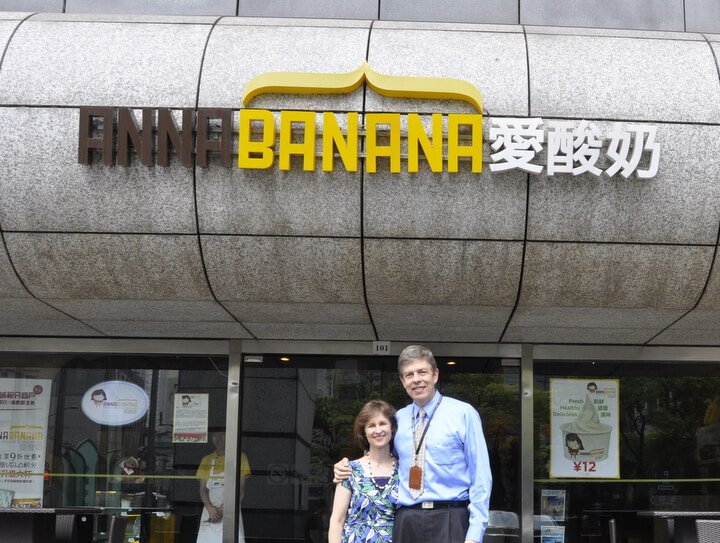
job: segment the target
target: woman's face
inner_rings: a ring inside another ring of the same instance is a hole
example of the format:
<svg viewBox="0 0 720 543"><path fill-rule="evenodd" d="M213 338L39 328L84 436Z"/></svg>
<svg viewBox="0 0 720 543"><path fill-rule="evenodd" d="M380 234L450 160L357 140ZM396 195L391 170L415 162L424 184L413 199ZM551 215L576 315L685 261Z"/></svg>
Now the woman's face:
<svg viewBox="0 0 720 543"><path fill-rule="evenodd" d="M380 412L369 420L365 426L365 434L370 447L381 448L387 446L392 439L392 428L390 420Z"/></svg>
<svg viewBox="0 0 720 543"><path fill-rule="evenodd" d="M211 441L215 446L217 451L224 452L225 446L225 432L211 432Z"/></svg>

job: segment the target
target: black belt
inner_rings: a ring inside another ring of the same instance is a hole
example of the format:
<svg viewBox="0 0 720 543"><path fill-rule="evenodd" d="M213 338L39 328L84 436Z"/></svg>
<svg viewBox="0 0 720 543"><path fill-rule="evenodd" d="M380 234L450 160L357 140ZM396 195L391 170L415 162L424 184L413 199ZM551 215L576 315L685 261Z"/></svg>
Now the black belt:
<svg viewBox="0 0 720 543"><path fill-rule="evenodd" d="M460 501L427 501L421 502L413 505L405 506L401 506L414 509L432 509L447 508L466 507L470 504L469 500L462 500Z"/></svg>

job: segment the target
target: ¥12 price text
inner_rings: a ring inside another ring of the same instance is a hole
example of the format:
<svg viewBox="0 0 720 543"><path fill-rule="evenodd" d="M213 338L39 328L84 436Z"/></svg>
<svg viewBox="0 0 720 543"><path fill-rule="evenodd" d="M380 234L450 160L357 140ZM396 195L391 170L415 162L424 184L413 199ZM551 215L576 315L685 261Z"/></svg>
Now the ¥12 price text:
<svg viewBox="0 0 720 543"><path fill-rule="evenodd" d="M573 461L574 466L573 469L577 472L596 472L596 462L578 461Z"/></svg>

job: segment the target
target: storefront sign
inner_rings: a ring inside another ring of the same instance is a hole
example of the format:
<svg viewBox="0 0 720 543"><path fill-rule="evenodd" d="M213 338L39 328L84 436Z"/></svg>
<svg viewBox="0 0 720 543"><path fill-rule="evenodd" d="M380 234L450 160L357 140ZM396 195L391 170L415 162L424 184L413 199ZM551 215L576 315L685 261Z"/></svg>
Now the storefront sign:
<svg viewBox="0 0 720 543"><path fill-rule="evenodd" d="M77 162L91 165L94 153L100 153L105 164L130 165L132 148L144 166L169 166L171 148L175 151L181 165L207 167L210 155L218 155L222 167L232 167L235 148L238 168L290 170L301 162L304 171L333 171L339 159L346 171L358 171L360 158L365 159L365 172L378 172L378 159L386 159L390 173L408 172L418 172L421 156L433 173L457 173L461 159L469 161L471 173L481 173L483 165L483 120L482 97L476 86L459 79L389 76L373 72L365 62L358 70L344 74L273 72L261 74L247 83L243 98L244 109L239 109L238 132L234 132L235 110L222 108L185 108L176 114L170 108L141 108L141 125L131 108L81 107ZM660 152L655 126L631 125L625 128L618 123L604 135L593 122L548 121L546 138L542 118L493 118L489 132L491 171L516 169L539 175L545 166L548 176L561 173L579 175L584 173L629 176L636 172L638 178L651 178L657 174ZM268 110L246 108L254 98L264 93L301 94L340 94L352 92L364 83L380 95L416 99L461 100L472 105L478 112L470 114L432 114L366 113L361 119L357 112L344 113L285 110L277 113ZM545 164L537 163L545 150Z"/></svg>
<svg viewBox="0 0 720 543"><path fill-rule="evenodd" d="M174 393L174 409L172 443L208 443L208 435L209 393L187 393Z"/></svg>
<svg viewBox="0 0 720 543"><path fill-rule="evenodd" d="M7 379L0 379L0 506L7 507L35 508L42 507L44 474L46 467L46 451L47 431L52 381L48 379Z"/></svg>
<svg viewBox="0 0 720 543"><path fill-rule="evenodd" d="M149 399L145 391L137 385L124 381L105 381L91 387L85 392L81 401L81 408L84 414L92 421L101 424L112 426L120 426L130 424L145 416L149 407Z"/></svg>
<svg viewBox="0 0 720 543"><path fill-rule="evenodd" d="M655 177L658 171L661 144L656 142L657 126L629 125L624 127L621 123L616 123L604 134L595 123L584 120L578 122L568 121L544 121L540 118L525 119L521 118L491 119L490 138L492 151L490 168L492 172L517 169L536 174L542 173L544 164L538 163L540 154L545 151L546 175L551 176L561 173L576 175L588 173L599 177L604 172L609 178L619 173L627 179L634 172L640 180ZM647 160L647 168L639 168L643 157ZM599 166L604 161L608 165L603 171Z"/></svg>
<svg viewBox="0 0 720 543"><path fill-rule="evenodd" d="M607 380L551 379L551 456L550 477L619 478L619 380Z"/></svg>
<svg viewBox="0 0 720 543"><path fill-rule="evenodd" d="M182 166L192 167L194 154L198 166L208 167L210 154L219 154L220 164L226 168L232 165L233 150L237 142L239 168L264 169L277 165L280 170L291 170L291 157L301 157L304 171L317 170L316 148L322 149L320 164L323 171L334 171L337 154L347 171L357 171L360 157L365 158L367 172L377 172L377 158L389 158L389 172L401 172L402 139L401 124L407 123L407 170L416 173L421 154L434 172L457 172L459 159L470 159L472 172L482 172L482 116L478 114L432 114L432 130L428 135L418 114L367 113L361 135L358 112L351 112L346 115L346 128L342 131L336 113L324 112L318 124L315 112L297 111L281 111L279 132L274 114L268 110L242 109L239 114L238 142L234 141L232 109L183 109L181 126L176 124L172 111L167 108L142 108L143 126L152 130L141 130L131 108L105 108L83 107L80 111L80 130L78 160L80 164L92 164L92 151L100 151L104 164L128 166L131 162L131 149L135 149L143 166L169 166L171 149L175 150ZM365 144L361 153L362 134ZM211 120L216 128L210 129ZM443 124L448 127L445 134Z"/></svg>

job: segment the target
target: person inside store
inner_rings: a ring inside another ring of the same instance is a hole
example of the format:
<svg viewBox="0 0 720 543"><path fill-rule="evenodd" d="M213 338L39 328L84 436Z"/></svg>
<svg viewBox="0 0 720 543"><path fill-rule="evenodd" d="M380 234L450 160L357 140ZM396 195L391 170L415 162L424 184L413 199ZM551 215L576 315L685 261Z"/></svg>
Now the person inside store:
<svg viewBox="0 0 720 543"><path fill-rule="evenodd" d="M393 536L394 543L481 543L487 527L492 480L487 448L479 415L470 404L442 395L436 388L439 372L433 353L424 346L412 345L403 350L398 359L399 379L413 402L396 413L398 428L394 441L395 450L398 456L399 489ZM334 482L344 481L353 473L346 457L334 466Z"/></svg>
<svg viewBox="0 0 720 543"><path fill-rule="evenodd" d="M365 452L364 456L349 462L350 476L336 487L328 533L328 543L391 543L393 539L393 518L398 496L398 483L397 462L392 450L392 444L397 428L394 408L384 401L373 400L365 404L356 417L354 424L354 436L360 446Z"/></svg>
<svg viewBox="0 0 720 543"><path fill-rule="evenodd" d="M210 428L210 439L216 451L202 458L196 474L199 482L199 494L203 507L197 539L197 543L222 543L223 522L224 481L225 461L225 428ZM249 462L245 453L241 451L241 458L239 474L240 500L244 497L245 483L251 472ZM240 511L238 515L239 535L238 543L244 543L244 529Z"/></svg>
<svg viewBox="0 0 720 543"><path fill-rule="evenodd" d="M708 400L708 405L705 412L703 420L703 426L711 425L720 422L720 387L715 390L714 396Z"/></svg>

